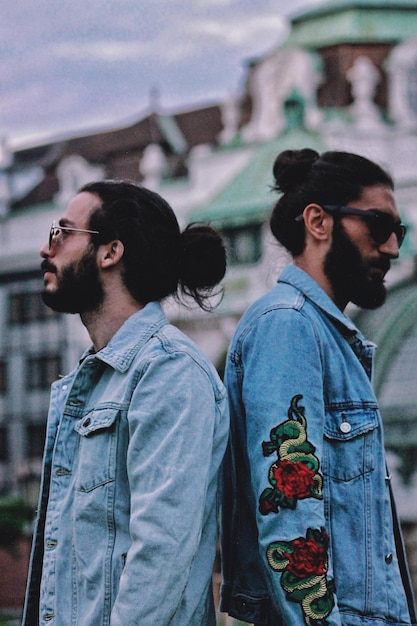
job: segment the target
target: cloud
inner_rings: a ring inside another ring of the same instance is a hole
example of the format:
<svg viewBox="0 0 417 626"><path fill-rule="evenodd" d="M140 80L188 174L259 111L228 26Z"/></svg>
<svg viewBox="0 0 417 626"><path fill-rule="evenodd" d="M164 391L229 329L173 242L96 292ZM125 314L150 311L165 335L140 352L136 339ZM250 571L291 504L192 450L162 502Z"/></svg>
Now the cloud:
<svg viewBox="0 0 417 626"><path fill-rule="evenodd" d="M113 40L114 41L102 40L90 42L84 42L70 41L57 43L53 48L52 51L56 58L69 61L84 60L111 62L118 62L140 58L153 55L154 51L152 46L145 42L135 41L130 42Z"/></svg>
<svg viewBox="0 0 417 626"><path fill-rule="evenodd" d="M79 60L106 63L151 59L170 65L176 62L206 55L218 50L220 46L226 51L236 50L240 52L243 47L248 54L260 53L265 47L265 42L276 43L282 36L285 31L285 20L281 15L260 15L255 17L246 15L234 20L232 29L229 21L224 22L213 18L192 18L182 23L175 29L168 23L151 39L127 39L107 38L85 41L74 38L58 42L49 49L55 58L64 61L74 61Z"/></svg>
<svg viewBox="0 0 417 626"><path fill-rule="evenodd" d="M213 42L219 43L228 47L241 48L245 45L246 47L258 49L265 46L265 39L277 42L286 30L286 21L282 16L274 14L270 15L261 14L256 16L250 15L240 17L234 20L232 28L230 23L225 23L215 19L194 21L188 24L188 30L196 35L200 34L212 39Z"/></svg>

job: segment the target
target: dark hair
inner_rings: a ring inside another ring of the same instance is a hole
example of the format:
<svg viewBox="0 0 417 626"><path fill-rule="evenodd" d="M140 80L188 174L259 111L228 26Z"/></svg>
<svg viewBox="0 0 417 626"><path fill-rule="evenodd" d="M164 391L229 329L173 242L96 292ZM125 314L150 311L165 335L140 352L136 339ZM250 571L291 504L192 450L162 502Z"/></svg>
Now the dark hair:
<svg viewBox="0 0 417 626"><path fill-rule="evenodd" d="M390 175L378 165L364 157L351 153L336 151L325 152L320 155L314 150L306 148L301 150L289 150L281 152L276 158L273 168L275 183L275 190L282 193L273 210L270 221L271 230L276 239L294 256L301 254L305 244L305 233L303 221L294 221L298 217L309 203L343 205L359 199L365 187L384 185L394 189L394 184Z"/></svg>
<svg viewBox="0 0 417 626"><path fill-rule="evenodd" d="M100 234L91 236L94 247L117 238L124 244L123 269L123 282L135 300L143 304L153 301L159 301L170 295L178 296L179 300L181 295L191 296L202 309L207 310L213 308L207 299L220 291L214 289L224 276L226 268L226 253L223 241L219 233L208 225L198 224L191 224L181 233L175 214L169 204L158 194L148 189L129 182L119 181L100 181L84 185L79 191L95 194L102 200L102 206L91 215L89 227L93 230L97 230Z"/></svg>

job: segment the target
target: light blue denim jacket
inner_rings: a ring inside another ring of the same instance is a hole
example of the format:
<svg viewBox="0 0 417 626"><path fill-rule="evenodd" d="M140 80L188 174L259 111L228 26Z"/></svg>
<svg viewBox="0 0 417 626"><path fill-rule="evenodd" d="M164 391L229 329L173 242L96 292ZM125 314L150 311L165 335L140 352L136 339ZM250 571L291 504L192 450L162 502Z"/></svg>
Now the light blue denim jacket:
<svg viewBox="0 0 417 626"><path fill-rule="evenodd" d="M271 626L324 626L406 625L415 622L412 594L385 462L382 425L377 403L370 381L374 348L309 275L292 265L283 270L276 286L249 308L238 326L228 354L226 380L231 406L231 445L226 456L223 495L222 530L223 571L222 610L244 621Z"/></svg>
<svg viewBox="0 0 417 626"><path fill-rule="evenodd" d="M130 318L98 354L87 351L74 371L52 385L40 506L33 547L23 625L85 626L212 626L215 622L211 583L216 544L216 505L219 469L228 438L228 414L225 390L213 367L190 340L169 323L158 303L151 303Z"/></svg>

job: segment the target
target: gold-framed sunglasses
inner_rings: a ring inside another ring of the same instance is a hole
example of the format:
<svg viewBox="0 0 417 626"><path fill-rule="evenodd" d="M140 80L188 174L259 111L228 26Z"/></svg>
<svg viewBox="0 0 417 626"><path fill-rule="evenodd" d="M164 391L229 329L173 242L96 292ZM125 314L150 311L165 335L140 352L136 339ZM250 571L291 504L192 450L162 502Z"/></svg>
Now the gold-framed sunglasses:
<svg viewBox="0 0 417 626"><path fill-rule="evenodd" d="M63 231L70 231L86 233L95 234L99 234L99 231L86 229L77 228L65 226L62 226L53 221L49 233L49 248L51 248L53 242L60 236Z"/></svg>

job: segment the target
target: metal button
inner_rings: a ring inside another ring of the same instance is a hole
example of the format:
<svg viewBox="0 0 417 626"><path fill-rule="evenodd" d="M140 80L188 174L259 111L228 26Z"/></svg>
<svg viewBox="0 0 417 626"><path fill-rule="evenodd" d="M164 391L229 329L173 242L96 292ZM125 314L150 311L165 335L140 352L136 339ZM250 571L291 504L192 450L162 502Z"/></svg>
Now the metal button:
<svg viewBox="0 0 417 626"><path fill-rule="evenodd" d="M392 553L388 553L385 557L385 561L388 565L389 564L392 562L393 558L393 557Z"/></svg>
<svg viewBox="0 0 417 626"><path fill-rule="evenodd" d="M350 423L346 422L342 422L342 424L340 424L340 431L345 434L346 434L350 432L352 427L351 427Z"/></svg>
<svg viewBox="0 0 417 626"><path fill-rule="evenodd" d="M242 600L240 602L240 610L241 610L243 614L247 614L250 610L250 607L246 601Z"/></svg>
<svg viewBox="0 0 417 626"><path fill-rule="evenodd" d="M87 417L83 423L83 426L86 427L90 426L91 420L88 416L88 419Z"/></svg>

